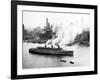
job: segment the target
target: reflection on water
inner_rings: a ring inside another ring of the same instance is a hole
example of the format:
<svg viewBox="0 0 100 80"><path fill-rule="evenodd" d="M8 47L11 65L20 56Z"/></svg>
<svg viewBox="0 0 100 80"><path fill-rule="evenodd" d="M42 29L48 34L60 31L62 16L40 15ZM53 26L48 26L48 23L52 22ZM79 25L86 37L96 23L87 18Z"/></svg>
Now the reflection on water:
<svg viewBox="0 0 100 80"><path fill-rule="evenodd" d="M44 55L32 54L29 53L29 48L36 47L37 45L38 44L27 43L23 43L23 47L22 60L22 65L23 69L28 68L39 68L54 67L59 67L72 66L76 66L80 65L79 66L83 64L80 63L79 65L79 63L78 57L80 56L76 56L76 58L74 54L74 57L64 56L54 56L50 55L52 56L48 55ZM87 58L88 59L87 64L84 63L84 65L90 65L89 64L89 55L88 58L85 57L86 60ZM70 64L69 61L75 61L75 64ZM83 56L83 60L82 60L79 58L81 61L84 61L84 57L82 54L80 57ZM89 53L89 49L85 50ZM65 60L65 62L63 61L60 60Z"/></svg>

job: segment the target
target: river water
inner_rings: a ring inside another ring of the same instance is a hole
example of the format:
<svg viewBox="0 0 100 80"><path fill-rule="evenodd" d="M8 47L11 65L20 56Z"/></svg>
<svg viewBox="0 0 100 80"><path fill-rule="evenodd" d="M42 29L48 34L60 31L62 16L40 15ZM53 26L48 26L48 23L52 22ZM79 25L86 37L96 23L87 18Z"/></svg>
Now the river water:
<svg viewBox="0 0 100 80"><path fill-rule="evenodd" d="M89 66L90 62L90 48L88 47L81 47L77 45L70 48L74 51L74 56L73 57L65 56L52 56L42 55L34 54L30 54L29 51L30 48L34 48L40 45L38 44L28 43L24 42L23 45L22 61L22 67L23 69L34 68L41 68L56 67L62 67L77 66ZM74 64L71 64L70 61L74 62ZM61 60L65 60L66 62L61 61Z"/></svg>

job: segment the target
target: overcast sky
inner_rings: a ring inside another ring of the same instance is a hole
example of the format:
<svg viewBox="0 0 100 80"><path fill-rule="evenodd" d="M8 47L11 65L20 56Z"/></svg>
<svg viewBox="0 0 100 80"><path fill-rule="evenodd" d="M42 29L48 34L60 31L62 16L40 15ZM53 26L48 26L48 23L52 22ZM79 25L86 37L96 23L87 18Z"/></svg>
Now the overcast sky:
<svg viewBox="0 0 100 80"><path fill-rule="evenodd" d="M65 13L58 13L44 12L36 12L32 11L34 12L23 11L23 24L24 24L26 29L32 29L39 26L42 27L44 27L46 24L46 18L48 18L49 23L56 26L57 25L59 25L63 27L69 28L72 23L75 27L75 28L80 29L78 28L82 29L85 28L90 27L89 24L89 20L90 22L89 18L89 14L79 14Z"/></svg>

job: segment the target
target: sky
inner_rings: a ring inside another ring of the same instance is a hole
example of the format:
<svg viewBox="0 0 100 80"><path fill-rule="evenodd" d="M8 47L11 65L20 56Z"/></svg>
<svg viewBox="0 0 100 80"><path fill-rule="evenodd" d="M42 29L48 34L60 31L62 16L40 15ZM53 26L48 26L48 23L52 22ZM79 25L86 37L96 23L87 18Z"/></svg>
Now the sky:
<svg viewBox="0 0 100 80"><path fill-rule="evenodd" d="M89 14L79 14L65 13L59 13L45 12L38 12L32 11L34 12L30 11L32 12L27 11L23 11L23 23L25 26L25 28L30 29L32 29L39 26L42 27L44 27L46 24L46 18L48 18L49 23L55 26L59 25L63 27L67 27L68 29L68 25L73 24L78 26L76 27L74 27L78 29L81 28L81 29L85 27L85 28L88 27L89 27L89 20L90 22L89 18Z"/></svg>

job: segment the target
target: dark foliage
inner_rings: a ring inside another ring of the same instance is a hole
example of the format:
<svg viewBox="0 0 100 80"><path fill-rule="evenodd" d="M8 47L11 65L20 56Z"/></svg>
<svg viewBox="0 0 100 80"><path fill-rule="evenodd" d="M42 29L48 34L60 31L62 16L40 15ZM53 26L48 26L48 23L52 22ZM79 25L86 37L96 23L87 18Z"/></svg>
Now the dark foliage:
<svg viewBox="0 0 100 80"><path fill-rule="evenodd" d="M57 34L54 32L53 33L52 26L51 24L50 26L50 22L49 24L48 19L46 19L46 27L45 25L43 29L40 27L39 26L32 30L25 29L24 23L23 26L23 40L28 42L39 43L45 43L47 40L52 39L53 36Z"/></svg>
<svg viewBox="0 0 100 80"><path fill-rule="evenodd" d="M73 42L72 42L66 45L71 46L73 45L76 44L87 46L91 45L90 44L90 31L88 30L85 31L84 29L83 32L79 34L77 34Z"/></svg>

